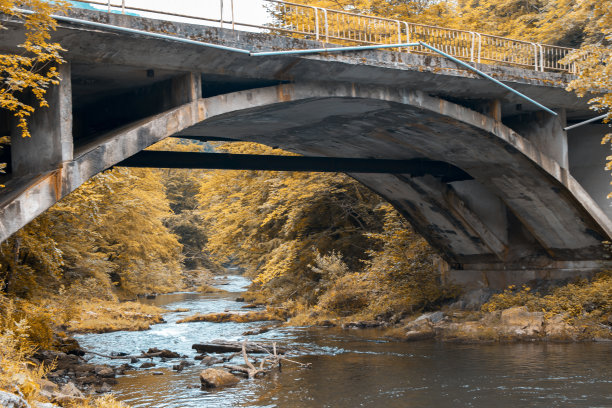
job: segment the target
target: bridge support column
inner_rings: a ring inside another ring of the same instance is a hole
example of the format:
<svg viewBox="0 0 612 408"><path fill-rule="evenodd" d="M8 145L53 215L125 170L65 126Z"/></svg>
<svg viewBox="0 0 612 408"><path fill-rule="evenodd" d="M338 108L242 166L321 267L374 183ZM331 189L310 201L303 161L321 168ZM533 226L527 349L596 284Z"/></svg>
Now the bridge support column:
<svg viewBox="0 0 612 408"><path fill-rule="evenodd" d="M11 153L12 172L15 177L39 174L56 168L62 163L73 159L71 70L69 63L63 63L58 68L61 78L60 84L56 86L51 86L45 95L49 106L40 108L35 106L36 110L28 121L31 137L22 138L20 130L13 125L11 143Z"/></svg>
<svg viewBox="0 0 612 408"><path fill-rule="evenodd" d="M524 114L510 119L507 124L508 126L527 139L540 151L557 162L562 168L569 169L567 132L563 130L566 125L566 113L564 109L557 110L558 116L554 116L542 111L528 114Z"/></svg>
<svg viewBox="0 0 612 408"><path fill-rule="evenodd" d="M198 100L202 97L202 93L201 74L192 72L179 76L173 78L171 85L171 106L178 106Z"/></svg>
<svg viewBox="0 0 612 408"><path fill-rule="evenodd" d="M573 129L568 132L570 149L569 154L570 173L582 186L586 190L605 213L612 219L612 200L607 198L608 194L612 191L612 186L610 186L610 173L605 170L606 158L611 152L609 145L601 145L601 138L612 130L608 125L602 124L592 124L583 126Z"/></svg>

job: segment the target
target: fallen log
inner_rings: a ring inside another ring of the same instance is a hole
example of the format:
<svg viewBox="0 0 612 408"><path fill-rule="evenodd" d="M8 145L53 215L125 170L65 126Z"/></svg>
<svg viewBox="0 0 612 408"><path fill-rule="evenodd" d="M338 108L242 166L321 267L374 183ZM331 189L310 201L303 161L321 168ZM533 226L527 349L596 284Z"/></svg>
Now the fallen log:
<svg viewBox="0 0 612 408"><path fill-rule="evenodd" d="M214 340L209 343L201 344L193 344L191 349L195 349L198 353L219 353L242 352L243 344L240 342L235 342L218 340ZM246 343L246 352L254 354L260 353L273 354L273 347L274 346L260 343ZM298 348L290 348L277 346L277 354L286 354L291 351L298 351Z"/></svg>

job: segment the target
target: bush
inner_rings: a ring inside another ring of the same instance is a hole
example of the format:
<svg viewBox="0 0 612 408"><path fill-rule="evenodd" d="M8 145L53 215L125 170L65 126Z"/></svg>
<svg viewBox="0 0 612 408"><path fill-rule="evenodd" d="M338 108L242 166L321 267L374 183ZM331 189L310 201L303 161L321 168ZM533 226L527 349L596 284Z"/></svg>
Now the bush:
<svg viewBox="0 0 612 408"><path fill-rule="evenodd" d="M527 306L530 311L543 311L549 316L564 313L573 318L586 315L596 317L606 317L612 313L612 271L605 271L598 274L591 280L584 279L553 289L550 294L543 294L535 292L526 286L519 288L511 286L502 293L493 296L488 302L483 305L482 310L488 312L504 309L515 306Z"/></svg>

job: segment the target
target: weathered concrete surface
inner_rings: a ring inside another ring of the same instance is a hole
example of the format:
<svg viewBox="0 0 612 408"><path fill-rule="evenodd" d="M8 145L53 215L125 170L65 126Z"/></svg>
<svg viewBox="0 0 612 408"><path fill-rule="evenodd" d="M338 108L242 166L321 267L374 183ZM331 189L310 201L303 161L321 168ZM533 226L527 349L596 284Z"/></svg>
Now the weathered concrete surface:
<svg viewBox="0 0 612 408"><path fill-rule="evenodd" d="M610 126L601 124L592 124L576 128L568 132L569 154L569 170L572 175L591 196L596 203L611 217L612 213L611 201L607 197L612 190L610 173L604 170L607 161L606 157L612 153L608 144L602 145L601 142L602 136L608 133L612 133L612 129Z"/></svg>
<svg viewBox="0 0 612 408"><path fill-rule="evenodd" d="M165 99L160 103L143 99L141 104L150 104L138 117L109 132L85 132L75 145L73 161L67 148L40 167L14 174L0 198L0 241L6 238L92 176L170 135L229 137L277 146L306 155L390 159L425 158L447 162L467 172L474 179L446 183L431 176L415 177L399 174L351 174L357 179L392 202L429 241L452 267L447 277L459 281L479 279L480 284L499 284L532 276L549 276L555 270L586 273L600 266L604 256L600 242L612 236L612 222L568 170L581 167L568 156L567 136L562 130L566 119L577 119L589 115L585 101L565 91L566 75L483 65L485 71L563 114L556 118L544 116L528 104L499 87L437 57L379 51L314 56L258 58L225 51L62 22L55 36L69 50L66 56L70 62L75 122L85 129L91 114L128 96L131 104L141 94ZM103 13L75 10L72 16L249 49L305 48L313 43L293 39ZM0 42L0 49L10 49L22 36L22 26L8 20ZM66 114L51 113L59 125L54 134L67 134L58 123L71 123ZM216 96L200 99L203 91L214 88ZM232 87L256 89L227 93ZM278 82L291 82L284 85L261 87Z"/></svg>
<svg viewBox="0 0 612 408"><path fill-rule="evenodd" d="M5 234L9 234L93 175L167 136L184 134L206 136L232 135L236 140L254 141L309 155L406 159L422 157L449 162L470 174L475 179L471 189L496 206L496 215L470 201L461 199L471 190L443 183L430 176L413 178L407 175L357 174L351 175L391 201L441 253L448 262L460 268L480 264L523 267L527 264L545 269L555 262L592 261L603 259L600 241L611 236L612 226L608 218L563 168L539 151L527 140L490 118L460 106L417 92L386 88L311 83L299 85L283 85L202 99L112 133L76 151L74 161L44 178L10 202L2 214Z"/></svg>
<svg viewBox="0 0 612 408"><path fill-rule="evenodd" d="M14 129L12 133L18 137L12 137L11 144L12 174L17 177L39 174L56 168L58 164L72 160L73 154L72 123L72 96L70 76L70 64L63 64L58 67L59 74L66 80L61 81L59 86L52 86L45 96L49 104L47 108L39 109L36 115L32 116L28 123L31 136L26 138L20 137L21 130ZM37 102L32 102L33 106L37 106Z"/></svg>
<svg viewBox="0 0 612 408"><path fill-rule="evenodd" d="M52 37L67 49L66 58L80 67L75 72L79 74L101 64L106 65L104 72L98 72L98 81L117 80L113 67L126 67L193 72L201 72L204 76L218 74L242 78L282 81L328 81L383 85L420 90L428 93L473 101L496 100L501 102L500 110L504 116L536 109L523 100L496 85L477 76L442 57L384 51L374 51L301 56L253 57L226 51L202 47L98 28L94 29L70 23L62 23ZM68 14L72 17L125 27L166 34L251 50L303 49L314 46L321 47L321 43L259 33L253 33L123 15L74 9ZM552 108L586 111L586 100L563 90L570 76L565 74L537 72L518 68L478 64L479 68L496 78L507 82L520 91ZM0 49L7 49L10 44L17 44L22 38L22 26L9 21L0 41Z"/></svg>
<svg viewBox="0 0 612 408"><path fill-rule="evenodd" d="M122 160L167 137L205 118L204 112L198 110L198 102L193 102L170 111L131 125L106 135L100 139L76 151L74 160L61 165L58 169L35 176L10 179L2 193L0 208L0 241L4 240L37 216L92 177Z"/></svg>
<svg viewBox="0 0 612 408"><path fill-rule="evenodd" d="M354 177L385 197L409 218L415 227L446 255L447 260L452 263L523 262L528 256L533 264L538 257L545 264L550 258L560 260L597 259L601 257L600 241L611 234L612 226L608 218L564 168L541 152L528 140L490 118L460 106L418 92L378 87L312 83L297 85L288 85L241 92L202 101L209 119L180 133L192 136L231 136L238 140L247 140L276 146L307 155L408 159L422 157L448 162L466 171L490 197L497 197L508 208L495 219L478 216L480 209L470 207L453 188L434 179L408 177L404 175L353 174ZM516 217L524 228L520 231L504 231L500 226L507 225L507 211ZM527 247L514 250L513 240L530 243Z"/></svg>

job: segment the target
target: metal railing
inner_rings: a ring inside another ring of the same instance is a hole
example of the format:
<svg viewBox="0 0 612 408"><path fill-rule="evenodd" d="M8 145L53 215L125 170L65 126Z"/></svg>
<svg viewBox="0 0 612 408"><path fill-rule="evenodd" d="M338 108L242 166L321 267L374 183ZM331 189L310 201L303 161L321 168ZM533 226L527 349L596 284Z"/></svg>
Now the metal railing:
<svg viewBox="0 0 612 408"><path fill-rule="evenodd" d="M146 8L138 5L143 0L77 0L86 3L102 6L109 12L144 12L216 24L223 27L254 29L275 34L322 41L329 43L344 45L368 45L405 43L422 41L462 60L474 63L497 64L520 67L537 71L551 71L576 73L576 64L561 64L561 60L575 49L542 44L467 31L420 24L323 8L279 0L262 0L270 20L265 22L253 21L252 16L247 17L240 15L242 11L251 9L253 0L207 0L206 14L198 15L197 10L204 11L201 1L195 2L193 7L187 13L179 13L168 10ZM432 54L431 50L421 46L401 49L406 52L425 54Z"/></svg>

